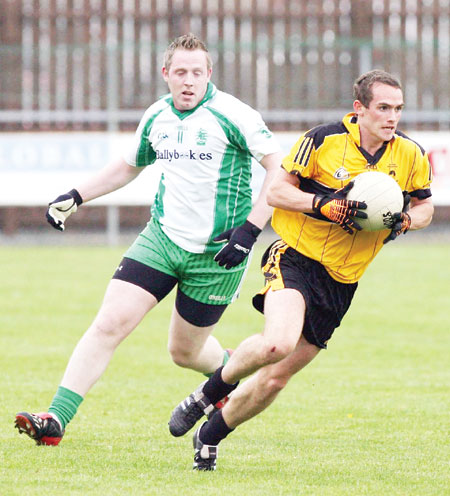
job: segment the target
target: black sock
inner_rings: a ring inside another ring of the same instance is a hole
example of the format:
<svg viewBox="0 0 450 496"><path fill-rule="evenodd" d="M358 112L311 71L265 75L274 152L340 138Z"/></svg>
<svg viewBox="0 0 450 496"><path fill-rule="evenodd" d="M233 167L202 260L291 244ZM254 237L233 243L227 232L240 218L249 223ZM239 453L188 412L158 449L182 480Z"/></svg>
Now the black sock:
<svg viewBox="0 0 450 496"><path fill-rule="evenodd" d="M221 373L223 366L219 367L206 383L203 388L203 392L212 404L214 404L221 400L237 387L239 380L234 384L227 384L222 380Z"/></svg>
<svg viewBox="0 0 450 496"><path fill-rule="evenodd" d="M201 428L199 435L200 441L205 444L210 445L218 445L221 440L225 438L228 434L234 430L229 428L225 422L222 415L222 410L220 410L214 414L209 421L204 424Z"/></svg>

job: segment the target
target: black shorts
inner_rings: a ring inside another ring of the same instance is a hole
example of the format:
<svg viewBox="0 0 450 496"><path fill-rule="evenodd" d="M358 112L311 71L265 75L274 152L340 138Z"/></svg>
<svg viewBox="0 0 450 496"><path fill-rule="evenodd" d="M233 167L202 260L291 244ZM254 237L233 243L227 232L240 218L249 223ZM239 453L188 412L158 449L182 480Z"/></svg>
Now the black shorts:
<svg viewBox="0 0 450 496"><path fill-rule="evenodd" d="M169 294L178 281L176 277L170 275L153 268L135 260L124 257L113 275L113 279L118 279L138 286L150 293L159 301ZM185 294L177 287L177 292L175 304L178 313L187 321L193 325L200 327L207 327L217 323L228 305L212 305L203 303L195 300Z"/></svg>
<svg viewBox="0 0 450 496"><path fill-rule="evenodd" d="M266 281L265 287L253 299L253 304L256 309L263 313L264 309L264 296L268 289L276 290L285 288L296 289L303 295L306 305L306 314L302 333L308 342L322 348L326 348L326 344L341 321L348 309L359 283L344 284L336 281L328 273L322 264L303 255L280 240L275 242L267 249L262 258L261 265Z"/></svg>

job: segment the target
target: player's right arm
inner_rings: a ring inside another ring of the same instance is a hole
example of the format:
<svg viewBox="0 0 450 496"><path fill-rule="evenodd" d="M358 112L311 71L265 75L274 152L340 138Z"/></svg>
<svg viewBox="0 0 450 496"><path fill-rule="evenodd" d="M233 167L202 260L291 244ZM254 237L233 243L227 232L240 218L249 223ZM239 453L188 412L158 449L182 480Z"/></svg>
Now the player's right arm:
<svg viewBox="0 0 450 496"><path fill-rule="evenodd" d="M367 218L367 213L360 211L368 207L365 203L346 199L347 192L354 186L352 181L345 186L335 189L321 186L317 178L320 177L320 166L318 162L316 147L323 142L323 135L327 128L319 126L309 131L298 139L292 148L289 154L283 161L281 170L273 182L268 194L268 203L272 206L285 210L312 214L319 219L333 222L339 225L349 234L353 234L354 230L362 230L361 226L355 221L354 217Z"/></svg>
<svg viewBox="0 0 450 496"><path fill-rule="evenodd" d="M54 201L50 202L46 215L48 222L56 229L62 231L65 229L65 222L69 216L77 211L77 209L81 204L99 197L114 191L124 186L137 177L144 168L130 166L122 157L112 161L97 173L90 178L75 189L57 197Z"/></svg>
<svg viewBox="0 0 450 496"><path fill-rule="evenodd" d="M124 158L119 158L112 161L102 169L77 188L84 202L92 200L119 189L127 184L137 177L144 168L145 167L135 167L128 164Z"/></svg>
<svg viewBox="0 0 450 496"><path fill-rule="evenodd" d="M300 181L297 175L288 173L284 168L280 168L271 183L267 193L267 201L270 206L280 208L285 210L309 213L313 213L312 205L314 194L301 191L299 188Z"/></svg>
<svg viewBox="0 0 450 496"><path fill-rule="evenodd" d="M63 231L65 227L65 221L72 214L76 212L78 207L83 203L105 195L123 187L137 177L149 164L153 164L157 158L149 138L151 127L148 123L153 121L154 119L168 103L162 99L149 107L145 112L136 131L134 140L124 152L124 156L113 160L77 188L57 197L49 206L46 216L49 223L56 229Z"/></svg>
<svg viewBox="0 0 450 496"><path fill-rule="evenodd" d="M284 210L308 213L313 213L313 202L314 194L309 192L303 191L299 188L302 172L306 170L313 170L315 161L315 149L313 136L308 132L300 137L291 149L289 154L282 160L282 166L278 171L271 184L268 190L267 197L268 204L273 207L280 208Z"/></svg>
<svg viewBox="0 0 450 496"><path fill-rule="evenodd" d="M354 229L361 230L361 226L354 220L354 217L367 218L367 214L360 210L368 207L365 203L346 199L346 195L353 186L353 182L348 183L345 187L328 194L314 194L302 191L299 188L300 181L298 177L289 173L282 168L272 183L268 193L267 201L269 205L286 210L308 213L315 213L322 216L322 218L340 225L348 234L353 234Z"/></svg>

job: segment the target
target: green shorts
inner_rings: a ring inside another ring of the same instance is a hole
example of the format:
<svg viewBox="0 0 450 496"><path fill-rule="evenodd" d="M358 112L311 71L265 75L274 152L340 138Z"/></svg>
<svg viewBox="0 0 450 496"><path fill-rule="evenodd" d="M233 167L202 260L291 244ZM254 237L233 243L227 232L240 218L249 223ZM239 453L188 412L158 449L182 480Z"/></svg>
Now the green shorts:
<svg viewBox="0 0 450 496"><path fill-rule="evenodd" d="M152 219L124 255L124 257L130 258L176 278L179 290L191 298L202 303L213 305L226 305L232 303L239 295L240 289L250 261L248 256L241 264L228 270L218 265L214 260L215 253L191 253L181 248L168 238L157 221ZM220 245L217 251L224 246Z"/></svg>

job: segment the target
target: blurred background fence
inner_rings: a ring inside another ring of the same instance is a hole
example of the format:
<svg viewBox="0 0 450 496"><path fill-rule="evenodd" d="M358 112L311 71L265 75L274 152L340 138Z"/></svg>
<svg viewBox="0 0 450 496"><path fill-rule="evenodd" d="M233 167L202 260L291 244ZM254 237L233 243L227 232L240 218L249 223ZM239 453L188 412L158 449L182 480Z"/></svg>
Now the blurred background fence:
<svg viewBox="0 0 450 496"><path fill-rule="evenodd" d="M320 122L339 118L351 108L353 80L361 73L374 68L382 68L401 78L405 92L405 107L402 129L450 131L450 1L445 0L159 0L0 0L0 132L49 131L133 131L146 107L168 90L161 76L162 55L169 42L178 35L192 31L206 41L214 62L213 80L219 88L233 94L260 111L268 124L275 131L302 131ZM6 231L15 230L20 213L2 208L0 212L0 221ZM8 165L0 158L0 172Z"/></svg>
<svg viewBox="0 0 450 496"><path fill-rule="evenodd" d="M446 0L215 0L2 0L1 25L0 117L2 129L100 129L134 127L146 107L167 90L160 74L162 53L171 39L191 30L207 41L214 63L214 80L220 88L233 94L262 111L269 125L284 129L300 129L323 120L325 114L341 116L342 108L348 109L352 100L351 89L353 80L361 73L372 68L383 68L399 77L405 87L406 103L404 122L416 126L450 129L450 2Z"/></svg>

